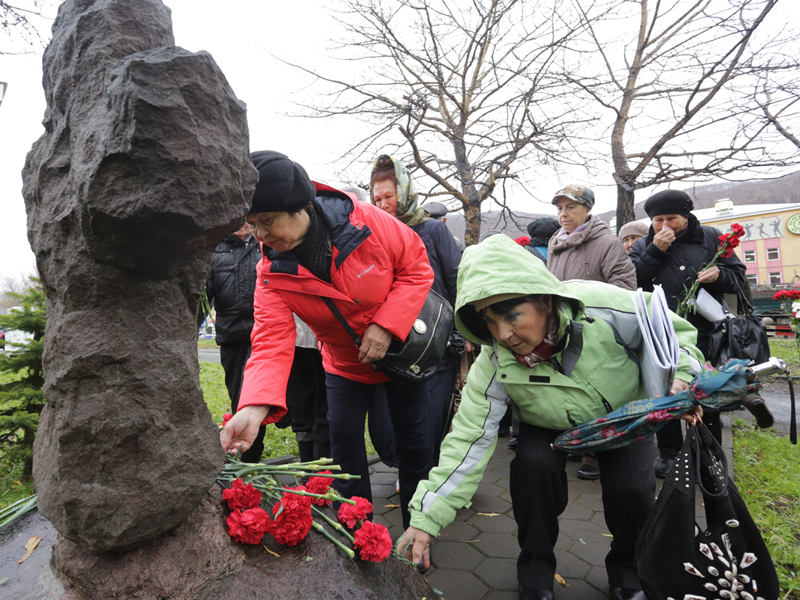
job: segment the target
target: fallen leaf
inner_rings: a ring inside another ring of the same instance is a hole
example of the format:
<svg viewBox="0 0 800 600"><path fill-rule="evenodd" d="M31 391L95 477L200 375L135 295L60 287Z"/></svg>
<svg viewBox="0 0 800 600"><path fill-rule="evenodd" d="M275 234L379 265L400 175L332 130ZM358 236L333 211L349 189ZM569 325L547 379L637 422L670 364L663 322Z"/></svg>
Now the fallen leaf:
<svg viewBox="0 0 800 600"><path fill-rule="evenodd" d="M478 512L477 515L480 516L495 517L500 516L500 513L484 513Z"/></svg>
<svg viewBox="0 0 800 600"><path fill-rule="evenodd" d="M609 534L601 534L606 537L613 538L613 535Z"/></svg>
<svg viewBox="0 0 800 600"><path fill-rule="evenodd" d="M586 542L582 539L579 538L580 543L584 545L586 545Z"/></svg>
<svg viewBox="0 0 800 600"><path fill-rule="evenodd" d="M42 539L42 536L38 537L32 536L25 545L27 551L21 559L17 561L19 565L24 561L31 555L38 545Z"/></svg>
<svg viewBox="0 0 800 600"><path fill-rule="evenodd" d="M556 573L553 578L559 583L565 587L569 587L563 577Z"/></svg>
<svg viewBox="0 0 800 600"><path fill-rule="evenodd" d="M278 558L280 558L280 555L269 549L266 545L262 543L262 545L267 552L274 556Z"/></svg>
<svg viewBox="0 0 800 600"><path fill-rule="evenodd" d="M305 560L307 562L312 562L314 560L313 557L307 556Z"/></svg>
<svg viewBox="0 0 800 600"><path fill-rule="evenodd" d="M387 508L398 508L401 506L397 504L387 504L383 506Z"/></svg>
<svg viewBox="0 0 800 600"><path fill-rule="evenodd" d="M463 543L476 543L480 542L480 540L462 540Z"/></svg>

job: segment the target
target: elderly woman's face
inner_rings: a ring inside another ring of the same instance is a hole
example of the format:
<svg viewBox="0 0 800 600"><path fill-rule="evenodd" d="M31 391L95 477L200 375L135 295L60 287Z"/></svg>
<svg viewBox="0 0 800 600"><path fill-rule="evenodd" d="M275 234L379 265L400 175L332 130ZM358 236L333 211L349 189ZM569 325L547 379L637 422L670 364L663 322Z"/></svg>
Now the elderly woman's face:
<svg viewBox="0 0 800 600"><path fill-rule="evenodd" d="M624 247L627 253L630 253L633 244L637 240L643 236L635 235L630 235L624 237L622 241Z"/></svg>
<svg viewBox="0 0 800 600"><path fill-rule="evenodd" d="M286 252L298 246L302 241L308 230L310 223L310 218L306 210L294 213L284 211L276 212L265 212L248 215L246 222L255 238L262 242L267 246L279 252Z"/></svg>
<svg viewBox="0 0 800 600"><path fill-rule="evenodd" d="M491 334L501 345L520 355L530 354L543 340L546 334L547 314L541 312L530 302L525 302L516 306L509 314L501 316L494 313L489 306L481 312Z"/></svg>
<svg viewBox="0 0 800 600"><path fill-rule="evenodd" d="M392 179L374 182L372 185L372 194L375 201L375 205L389 214L396 217L397 203L397 185Z"/></svg>
<svg viewBox="0 0 800 600"><path fill-rule="evenodd" d="M652 224L655 234L659 233L664 227L671 229L675 234L679 233L688 222L688 218L685 215L671 214L669 215L658 215L652 218Z"/></svg>
<svg viewBox="0 0 800 600"><path fill-rule="evenodd" d="M566 231L571 233L588 220L591 209L581 203L564 196L557 199L557 202L558 220L562 228Z"/></svg>

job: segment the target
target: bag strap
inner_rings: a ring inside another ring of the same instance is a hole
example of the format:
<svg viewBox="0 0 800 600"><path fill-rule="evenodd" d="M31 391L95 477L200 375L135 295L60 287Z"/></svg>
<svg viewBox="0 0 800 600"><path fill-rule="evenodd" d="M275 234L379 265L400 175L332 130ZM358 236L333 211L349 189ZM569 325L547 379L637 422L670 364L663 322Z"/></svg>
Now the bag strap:
<svg viewBox="0 0 800 600"><path fill-rule="evenodd" d="M752 305L745 295L742 289L740 282L736 278L735 280L736 288L739 307L742 307L745 315L750 317L754 316L754 309Z"/></svg>
<svg viewBox="0 0 800 600"><path fill-rule="evenodd" d="M331 298L327 297L322 297L323 302L325 303L333 314L341 324L345 330L349 335L357 347L361 347L362 341L343 316L333 302Z"/></svg>
<svg viewBox="0 0 800 600"><path fill-rule="evenodd" d="M795 396L792 379L791 375L787 371L787 380L789 385L791 406L790 419L790 443L797 445L797 434L796 411Z"/></svg>
<svg viewBox="0 0 800 600"><path fill-rule="evenodd" d="M724 497L728 492L728 485L729 481L727 459L724 452L719 444L705 425L701 423L689 429L686 435L691 437L697 476L697 482L704 497L717 498ZM710 484L716 491L711 491L705 482Z"/></svg>

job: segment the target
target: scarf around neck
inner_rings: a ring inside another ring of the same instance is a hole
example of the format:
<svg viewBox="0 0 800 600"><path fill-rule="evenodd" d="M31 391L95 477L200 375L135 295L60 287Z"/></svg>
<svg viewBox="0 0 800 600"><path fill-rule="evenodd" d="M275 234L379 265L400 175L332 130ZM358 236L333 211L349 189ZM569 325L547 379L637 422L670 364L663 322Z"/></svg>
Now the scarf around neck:
<svg viewBox="0 0 800 600"><path fill-rule="evenodd" d="M553 356L557 342L558 324L558 320L551 317L548 320L546 334L542 342L527 355L513 354L519 363L531 368L547 361Z"/></svg>

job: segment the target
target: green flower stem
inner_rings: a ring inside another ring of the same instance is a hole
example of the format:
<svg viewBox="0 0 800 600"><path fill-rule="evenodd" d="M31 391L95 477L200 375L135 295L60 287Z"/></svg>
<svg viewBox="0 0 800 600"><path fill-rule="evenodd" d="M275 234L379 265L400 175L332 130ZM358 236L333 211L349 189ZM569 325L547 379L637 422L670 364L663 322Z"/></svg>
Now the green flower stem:
<svg viewBox="0 0 800 600"><path fill-rule="evenodd" d="M317 515L323 519L337 531L345 537L351 542L355 541L353 536L347 531L347 529L337 522L332 519L320 510L314 506L312 506L312 511L314 511Z"/></svg>
<svg viewBox="0 0 800 600"><path fill-rule="evenodd" d="M14 503L5 509L0 514L0 529L9 525L29 513L37 509L37 497L35 494L29 497L24 498Z"/></svg>
<svg viewBox="0 0 800 600"><path fill-rule="evenodd" d="M694 300L700 285L699 279L695 278L690 287L678 305L675 312L679 317L684 318L691 312L694 313L696 309L695 307ZM722 253L728 250L728 244L723 242L719 247L715 255L709 263L701 267L698 273L717 265L717 262Z"/></svg>
<svg viewBox="0 0 800 600"><path fill-rule="evenodd" d="M283 470L279 471L275 470L267 473L272 476L277 475L289 475L298 478L318 476L316 472L312 472L289 470ZM341 474L325 474L324 477L332 478L335 479L350 480L360 479L360 476L352 475L348 473Z"/></svg>
<svg viewBox="0 0 800 600"><path fill-rule="evenodd" d="M314 529L329 539L333 543L343 551L351 558L355 558L355 552L351 549L347 547L325 530L323 526L319 524L315 521L312 521L312 525Z"/></svg>

